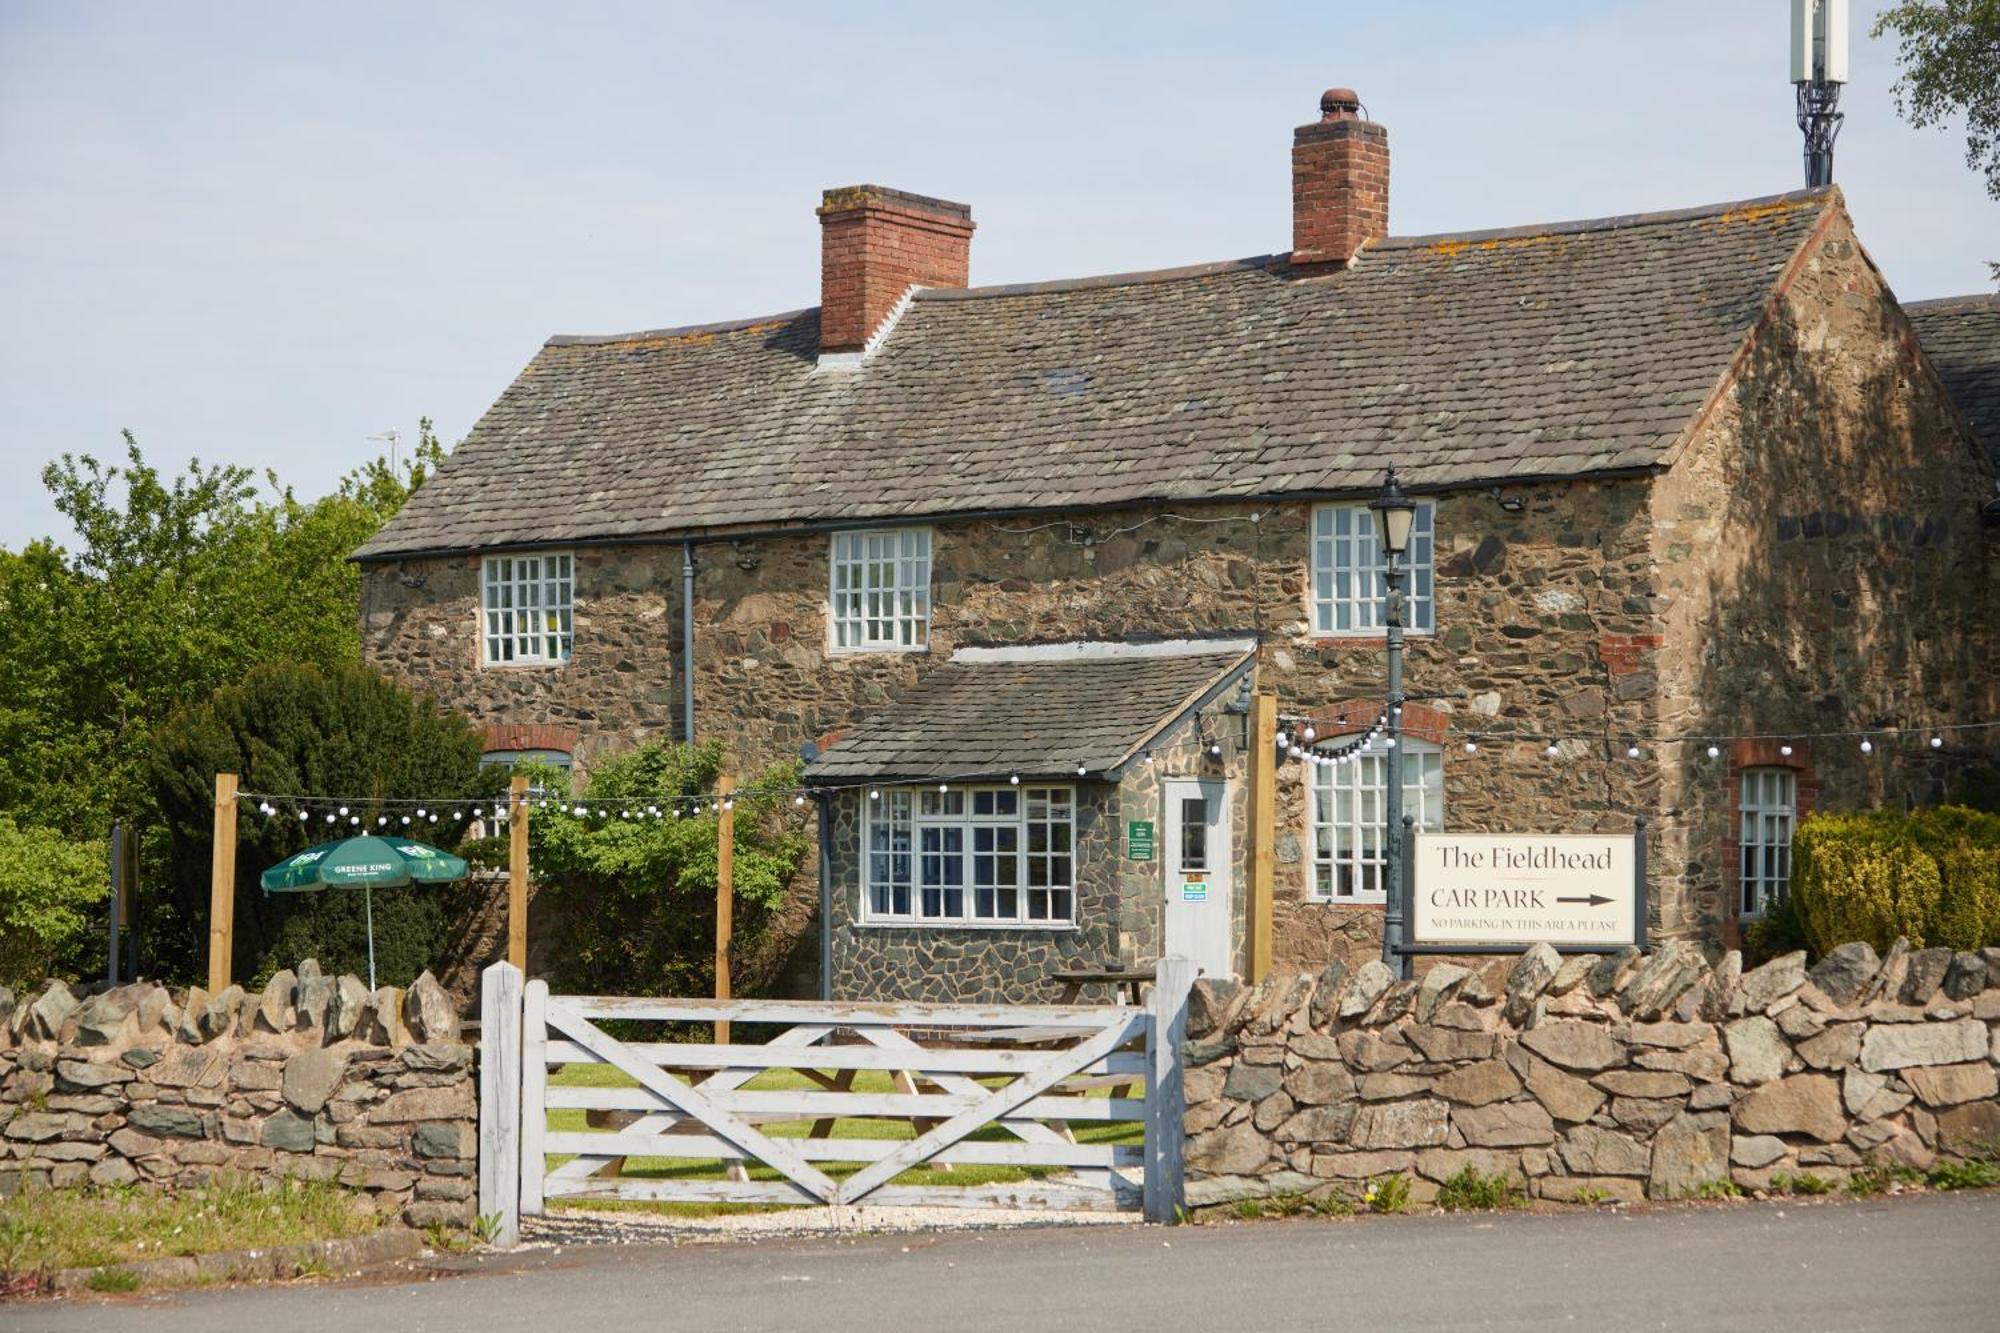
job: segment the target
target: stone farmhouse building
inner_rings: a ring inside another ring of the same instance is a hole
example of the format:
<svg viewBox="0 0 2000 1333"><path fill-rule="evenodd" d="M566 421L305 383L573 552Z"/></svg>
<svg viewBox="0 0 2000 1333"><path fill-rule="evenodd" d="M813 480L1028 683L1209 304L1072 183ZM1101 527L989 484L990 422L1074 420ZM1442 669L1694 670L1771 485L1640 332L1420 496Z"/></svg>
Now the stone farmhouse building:
<svg viewBox="0 0 2000 1333"><path fill-rule="evenodd" d="M728 323L548 341L444 466L362 550L367 660L487 724L495 758L538 752L578 766L652 737L721 738L740 772L804 752L831 853L798 888L801 930L822 892L836 996L1051 998L1063 963L1144 963L1170 950L1246 975L1376 952L1383 918L1382 760L1304 764L1256 736L1253 697L1274 696L1280 732L1303 748L1349 745L1378 719L1385 685L1379 547L1366 505L1391 465L1422 502L1413 546L1408 681L1407 808L1425 827L1527 833L1647 829L1654 934L1723 943L1783 891L1792 825L1810 810L1935 800L2000 737L1964 724L2000 718L1996 644L2000 320L1982 299L1903 309L1863 248L1838 189L1543 226L1404 238L1390 234L1388 135L1342 89L1293 138L1292 244L1261 258L1075 280L970 288L970 208L874 185L828 191L819 210L824 275L819 307Z"/></svg>

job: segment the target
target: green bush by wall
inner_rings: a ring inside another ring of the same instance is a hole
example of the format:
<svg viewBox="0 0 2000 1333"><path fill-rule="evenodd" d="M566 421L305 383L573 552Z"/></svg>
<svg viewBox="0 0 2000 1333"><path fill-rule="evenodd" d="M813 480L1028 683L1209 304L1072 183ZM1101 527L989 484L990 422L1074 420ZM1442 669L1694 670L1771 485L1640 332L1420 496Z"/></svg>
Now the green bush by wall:
<svg viewBox="0 0 2000 1333"><path fill-rule="evenodd" d="M1849 941L1865 941L1882 952L1900 935L1914 947L1974 948L2000 943L2000 817L1960 807L1942 807L1907 814L1883 811L1815 816L1802 822L1795 837L1790 907L1808 947L1818 955Z"/></svg>

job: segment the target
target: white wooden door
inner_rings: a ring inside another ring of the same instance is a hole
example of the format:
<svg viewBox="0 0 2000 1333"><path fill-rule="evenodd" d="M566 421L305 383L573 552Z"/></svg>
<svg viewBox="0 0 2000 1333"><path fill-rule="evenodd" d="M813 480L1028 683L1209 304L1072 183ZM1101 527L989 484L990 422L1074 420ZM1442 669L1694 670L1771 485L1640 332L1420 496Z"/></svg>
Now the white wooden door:
<svg viewBox="0 0 2000 1333"><path fill-rule="evenodd" d="M1164 839L1162 862L1165 898L1163 954L1187 956L1198 965L1203 976L1218 978L1236 976L1236 952L1233 946L1232 911L1231 842L1226 783L1217 780L1167 779L1162 783Z"/></svg>

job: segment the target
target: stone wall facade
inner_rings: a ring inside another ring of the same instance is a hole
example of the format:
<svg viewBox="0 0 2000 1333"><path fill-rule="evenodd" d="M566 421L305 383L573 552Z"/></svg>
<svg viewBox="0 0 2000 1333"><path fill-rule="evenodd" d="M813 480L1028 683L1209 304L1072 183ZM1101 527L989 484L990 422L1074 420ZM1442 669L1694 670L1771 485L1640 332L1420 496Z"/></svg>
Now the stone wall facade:
<svg viewBox="0 0 2000 1333"><path fill-rule="evenodd" d="M1743 973L1738 953L1712 967L1692 945L1563 958L1545 945L1473 969L1439 962L1417 979L1395 982L1380 962L1274 977L1253 988L1203 979L1192 994L1185 1072L1188 1197L1196 1206L1279 1193L1359 1195L1368 1182L1403 1174L1420 1203L1465 1167L1510 1179L1534 1197L1558 1201L1691 1197L1720 1189L1767 1190L1780 1175L1812 1175L1832 1185L1869 1164L1926 1168L2000 1139L2000 952L1913 951L1899 943L1884 960L1865 944L1844 945L1808 971L1800 952Z"/></svg>
<svg viewBox="0 0 2000 1333"><path fill-rule="evenodd" d="M1675 900L1709 934L1735 932L1736 780L1746 767L1791 769L1802 807L1839 810L1939 803L1966 766L1995 759L1993 734L1930 728L2000 718L2000 532L1983 525L1980 507L1995 485L1989 463L1928 370L1906 319L1839 212L1787 284L1728 393L1671 468L1653 482L1651 550L1659 624L1639 666L1656 685L1655 720L1663 731L1768 739L1729 746L1715 760L1696 744L1672 747L1659 756L1657 892ZM1785 737L1786 730L1873 732L1810 740Z"/></svg>
<svg viewBox="0 0 2000 1333"><path fill-rule="evenodd" d="M476 1205L476 1098L473 1048L461 1040L458 1011L427 972L406 993L387 986L370 993L354 976L325 977L311 961L276 975L259 995L234 986L212 997L197 987L180 996L141 982L79 998L58 980L20 998L0 987L0 1195L25 1187L145 1185L164 1189L195 1186L232 1175L264 1180L334 1180L365 1193L380 1212L411 1226L470 1227Z"/></svg>
<svg viewBox="0 0 2000 1333"><path fill-rule="evenodd" d="M1705 743L1647 744L1652 736L1883 729L1872 756L1844 741L1793 747L1823 808L1938 796L1956 774L1994 757L1994 732L1953 733L1934 751L1921 734L1927 724L1999 716L2000 546L1979 521L1992 476L1838 210L1791 271L1770 314L1708 408L1694 403L1673 467L1657 475L1508 484L1436 495L1436 631L1409 638L1408 688L1440 697L1447 827L1463 831L1614 832L1648 819L1654 938L1724 942L1732 932L1731 775L1756 755L1707 756ZM1253 632L1262 642L1256 679L1287 718L1322 717L1381 697L1383 640L1316 636L1307 611L1313 501L1215 502L933 524L930 642L927 652L830 652L827 619L830 537L822 531L705 540L696 547L694 674L697 736L722 740L744 770L835 739L961 645ZM560 723L580 730L579 759L676 731L682 548L663 544L577 549L576 658L562 668L479 668L476 558L411 559L366 568L362 640L369 661L489 723ZM1305 770L1290 764L1279 772L1275 828L1274 955L1281 968L1367 958L1379 950L1381 909L1311 901ZM804 902L817 891L810 866L795 890Z"/></svg>

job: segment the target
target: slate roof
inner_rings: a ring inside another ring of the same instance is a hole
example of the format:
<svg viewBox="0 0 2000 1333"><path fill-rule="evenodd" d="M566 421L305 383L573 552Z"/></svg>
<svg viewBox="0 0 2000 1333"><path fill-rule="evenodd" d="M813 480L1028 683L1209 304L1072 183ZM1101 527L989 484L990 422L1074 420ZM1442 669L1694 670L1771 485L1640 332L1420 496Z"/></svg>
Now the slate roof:
<svg viewBox="0 0 2000 1333"><path fill-rule="evenodd" d="M1987 294L1909 303L1903 306L1929 359L1972 427L1975 439L1982 445L1991 461L2000 469L2000 294Z"/></svg>
<svg viewBox="0 0 2000 1333"><path fill-rule="evenodd" d="M856 371L816 371L817 310L683 330L549 341L439 471L357 556L687 535L707 530L1285 494L1334 494L1372 489L1392 462L1420 489L1657 466L1723 375L1794 253L1840 196L1831 188L1681 211L1482 233L1382 240L1345 271L1298 277L1278 257L1052 284L920 292L878 350Z"/></svg>
<svg viewBox="0 0 2000 1333"><path fill-rule="evenodd" d="M1104 778L1136 756L1147 742L1210 692L1248 669L1255 656L1254 638L1179 641L1161 644L1085 643L1004 649L960 649L889 706L857 726L805 768L805 780L827 786L879 781L1077 777L1079 765L1089 778Z"/></svg>

